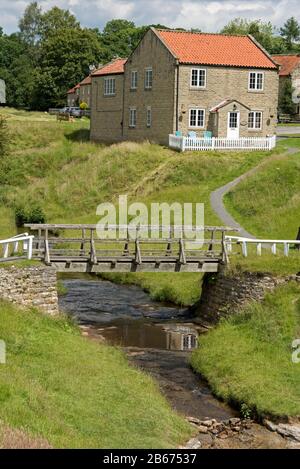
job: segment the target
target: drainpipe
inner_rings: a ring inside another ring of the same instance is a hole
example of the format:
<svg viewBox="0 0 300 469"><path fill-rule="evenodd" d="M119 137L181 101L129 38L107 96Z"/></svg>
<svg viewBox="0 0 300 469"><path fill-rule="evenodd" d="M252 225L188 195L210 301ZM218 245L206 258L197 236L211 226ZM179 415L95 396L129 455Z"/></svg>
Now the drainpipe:
<svg viewBox="0 0 300 469"><path fill-rule="evenodd" d="M179 129L179 63L177 59L176 64L176 69L177 73L176 82L177 80L176 87L176 131L180 130Z"/></svg>

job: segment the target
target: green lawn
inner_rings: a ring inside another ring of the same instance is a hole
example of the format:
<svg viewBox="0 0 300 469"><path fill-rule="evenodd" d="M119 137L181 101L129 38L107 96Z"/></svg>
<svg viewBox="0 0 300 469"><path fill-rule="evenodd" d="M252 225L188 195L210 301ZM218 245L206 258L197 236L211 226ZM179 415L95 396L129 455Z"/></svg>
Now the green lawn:
<svg viewBox="0 0 300 469"><path fill-rule="evenodd" d="M243 312L221 323L216 329L201 337L199 349L193 354L192 365L194 369L208 379L210 385L217 396L260 415L267 414L274 416L300 416L300 365L292 363L292 344L295 339L300 338L300 286L293 283L280 288L273 294L266 297L263 303L253 303L245 308Z"/></svg>
<svg viewBox="0 0 300 469"><path fill-rule="evenodd" d="M129 366L123 353L115 348L101 345L81 336L78 329L63 318L57 319L49 318L33 310L24 312L4 302L0 302L0 338L6 342L7 352L7 365L0 365L0 420L11 428L21 429L33 437L42 438L55 447L70 448L167 448L176 447L190 437L191 430L184 420L173 412L150 377Z"/></svg>

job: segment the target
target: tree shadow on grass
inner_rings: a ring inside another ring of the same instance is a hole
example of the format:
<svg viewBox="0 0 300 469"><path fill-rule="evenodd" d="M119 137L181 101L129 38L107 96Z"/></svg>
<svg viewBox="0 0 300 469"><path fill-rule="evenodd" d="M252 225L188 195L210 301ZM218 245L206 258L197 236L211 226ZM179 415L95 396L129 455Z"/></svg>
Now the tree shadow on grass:
<svg viewBox="0 0 300 469"><path fill-rule="evenodd" d="M69 140L75 142L89 142L90 140L90 130L88 129L79 129L67 134L66 132L65 137Z"/></svg>

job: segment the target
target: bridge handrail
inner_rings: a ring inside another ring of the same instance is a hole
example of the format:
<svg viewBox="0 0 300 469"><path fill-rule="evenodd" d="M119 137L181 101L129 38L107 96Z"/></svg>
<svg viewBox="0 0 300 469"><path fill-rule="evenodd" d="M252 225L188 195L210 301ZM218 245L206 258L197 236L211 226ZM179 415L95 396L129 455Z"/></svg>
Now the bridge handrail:
<svg viewBox="0 0 300 469"><path fill-rule="evenodd" d="M19 234L4 240L0 240L0 245L3 246L3 254L4 255L0 256L0 260L4 260L9 259L9 248L12 244L13 254L15 255L18 253L19 243L22 243L22 254L25 253L27 254L27 258L28 260L32 259L33 243L34 236L27 233L22 233L24 234ZM18 258L16 255L16 259Z"/></svg>
<svg viewBox="0 0 300 469"><path fill-rule="evenodd" d="M262 256L262 246L271 247L271 251L275 256L277 253L277 245L283 245L284 249L284 255L288 258L290 245L292 244L300 247L300 240L285 240L263 239L259 239L242 237L225 235L225 241L227 248L227 252L230 253L232 252L232 245L234 241L237 244L242 244L242 253L244 257L248 257L248 253L247 244L257 244L257 255Z"/></svg>

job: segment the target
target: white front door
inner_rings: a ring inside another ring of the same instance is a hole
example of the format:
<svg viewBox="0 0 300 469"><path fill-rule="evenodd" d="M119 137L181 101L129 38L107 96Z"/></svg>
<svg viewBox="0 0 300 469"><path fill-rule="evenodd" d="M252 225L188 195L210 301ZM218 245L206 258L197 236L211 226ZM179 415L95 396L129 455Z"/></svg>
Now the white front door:
<svg viewBox="0 0 300 469"><path fill-rule="evenodd" d="M228 121L227 138L232 139L238 139L239 137L240 117L240 116L239 112L235 111L228 113Z"/></svg>

